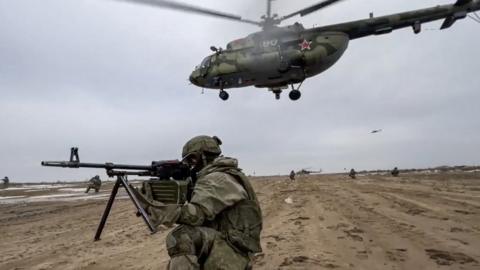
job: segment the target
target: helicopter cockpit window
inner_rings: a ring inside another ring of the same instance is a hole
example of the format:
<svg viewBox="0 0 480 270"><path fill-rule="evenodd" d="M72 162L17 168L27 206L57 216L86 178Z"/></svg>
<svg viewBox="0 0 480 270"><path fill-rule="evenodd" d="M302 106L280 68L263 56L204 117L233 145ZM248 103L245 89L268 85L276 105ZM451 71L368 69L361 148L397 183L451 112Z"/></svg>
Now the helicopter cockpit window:
<svg viewBox="0 0 480 270"><path fill-rule="evenodd" d="M210 65L211 60L211 56L209 56L205 58L202 62L200 66L200 68L208 68Z"/></svg>

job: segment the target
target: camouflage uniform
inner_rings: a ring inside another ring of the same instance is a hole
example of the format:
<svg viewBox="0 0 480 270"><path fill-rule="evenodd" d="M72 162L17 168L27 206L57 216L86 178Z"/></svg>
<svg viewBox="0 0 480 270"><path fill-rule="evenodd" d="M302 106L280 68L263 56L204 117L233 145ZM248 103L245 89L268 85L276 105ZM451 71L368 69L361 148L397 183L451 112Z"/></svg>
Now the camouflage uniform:
<svg viewBox="0 0 480 270"><path fill-rule="evenodd" d="M244 270L250 268L250 259L253 254L261 251L260 240L260 234L262 227L262 219L260 207L253 189L248 179L238 167L236 159L219 156L221 152L219 147L220 141L208 136L198 136L189 141L184 147L183 158L188 158L190 154L195 153L202 160L203 164L197 174L197 178L190 202L172 209L170 206L160 207L149 207L148 211L154 219L155 224L181 224L170 232L166 239L167 252L171 258L168 268L170 270Z"/></svg>
<svg viewBox="0 0 480 270"><path fill-rule="evenodd" d="M170 264L170 269L200 269L200 265L205 269L245 270L248 266L250 261L249 256L253 253L260 252L260 234L262 223L260 208L254 192L247 177L238 169L236 160L231 158L219 157L200 171L196 182L191 201L182 207L177 223L182 224L172 231L167 238L167 251L172 258ZM185 265L188 259L194 259Z"/></svg>
<svg viewBox="0 0 480 270"><path fill-rule="evenodd" d="M293 170L291 171L289 176L290 180L294 181L295 179L295 173Z"/></svg>
<svg viewBox="0 0 480 270"><path fill-rule="evenodd" d="M397 167L396 167L391 171L391 175L395 177L397 177L399 174L400 173Z"/></svg>
<svg viewBox="0 0 480 270"><path fill-rule="evenodd" d="M1 180L5 183L3 183L6 187L9 183L9 178L6 176Z"/></svg>
<svg viewBox="0 0 480 270"><path fill-rule="evenodd" d="M351 179L356 179L356 171L352 168L349 173L349 177L353 178Z"/></svg>
<svg viewBox="0 0 480 270"><path fill-rule="evenodd" d="M95 193L98 193L100 189L101 185L101 180L99 176L97 174L96 176L90 179L86 190L85 193L88 193L91 188L92 190L92 187L95 191Z"/></svg>

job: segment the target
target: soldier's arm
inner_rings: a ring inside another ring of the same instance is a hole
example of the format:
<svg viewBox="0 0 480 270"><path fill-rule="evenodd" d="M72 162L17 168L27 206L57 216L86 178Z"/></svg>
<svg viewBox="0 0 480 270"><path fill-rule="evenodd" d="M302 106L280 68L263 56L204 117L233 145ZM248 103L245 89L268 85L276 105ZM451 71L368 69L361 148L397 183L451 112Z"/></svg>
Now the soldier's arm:
<svg viewBox="0 0 480 270"><path fill-rule="evenodd" d="M218 213L240 201L249 198L243 187L231 176L224 173L216 172L199 179L195 186L191 201L182 207L180 217L177 223L198 226L202 225L205 220L213 220Z"/></svg>

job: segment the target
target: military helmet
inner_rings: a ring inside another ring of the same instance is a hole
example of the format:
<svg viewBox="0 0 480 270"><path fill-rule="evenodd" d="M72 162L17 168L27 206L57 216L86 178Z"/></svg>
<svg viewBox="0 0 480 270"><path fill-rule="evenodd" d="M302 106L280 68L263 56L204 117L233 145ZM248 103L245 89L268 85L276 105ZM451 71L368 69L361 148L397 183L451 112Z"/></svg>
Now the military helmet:
<svg viewBox="0 0 480 270"><path fill-rule="evenodd" d="M213 137L209 136L201 135L202 136L197 136L189 140L184 146L182 152L182 158L184 159L192 154L197 153L204 154L204 153L216 155L220 155L221 153L220 144L221 146L222 142L218 137L214 136Z"/></svg>

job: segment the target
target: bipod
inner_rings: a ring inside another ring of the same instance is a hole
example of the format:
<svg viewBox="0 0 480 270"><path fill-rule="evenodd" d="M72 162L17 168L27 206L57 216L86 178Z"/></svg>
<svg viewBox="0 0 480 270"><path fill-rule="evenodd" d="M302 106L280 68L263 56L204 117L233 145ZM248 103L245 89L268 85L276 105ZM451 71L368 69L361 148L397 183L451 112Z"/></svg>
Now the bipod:
<svg viewBox="0 0 480 270"><path fill-rule="evenodd" d="M129 172L121 172L110 170L106 173L110 176L116 176L117 179L111 193L110 197L103 214L99 225L96 232L94 240L97 241L101 240L100 237L109 215L114 201L120 187L120 185L124 187L128 195L135 206L138 212L136 213L140 214L148 227L152 235L157 232L155 228L151 222L146 212L140 204L137 198L133 192L131 187L128 183L127 176Z"/></svg>

